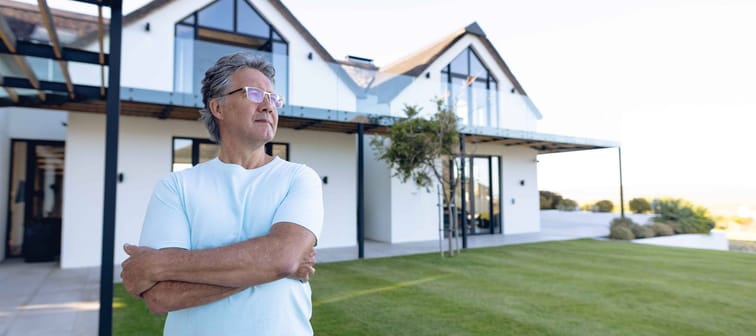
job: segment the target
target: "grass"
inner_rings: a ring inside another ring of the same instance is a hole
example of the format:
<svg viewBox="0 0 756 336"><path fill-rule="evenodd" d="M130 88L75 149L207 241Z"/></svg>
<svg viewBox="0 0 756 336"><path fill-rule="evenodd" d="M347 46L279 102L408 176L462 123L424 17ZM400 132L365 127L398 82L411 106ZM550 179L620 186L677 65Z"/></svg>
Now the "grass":
<svg viewBox="0 0 756 336"><path fill-rule="evenodd" d="M312 280L314 309L312 321L316 335L650 335L751 335L755 327L751 317L756 316L756 254L663 247L612 241L576 240L467 250L459 257L443 259L433 254L321 264ZM129 298L118 286L115 301L125 307L114 309L114 335L156 335L161 333L162 318L150 316L142 304Z"/></svg>

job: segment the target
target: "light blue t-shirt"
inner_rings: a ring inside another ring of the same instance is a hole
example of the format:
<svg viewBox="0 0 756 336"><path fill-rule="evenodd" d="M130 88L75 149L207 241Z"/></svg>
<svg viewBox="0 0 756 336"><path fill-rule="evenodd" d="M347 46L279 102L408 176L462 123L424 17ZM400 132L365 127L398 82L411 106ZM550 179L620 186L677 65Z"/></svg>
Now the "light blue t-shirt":
<svg viewBox="0 0 756 336"><path fill-rule="evenodd" d="M272 225L281 222L296 223L310 230L318 240L322 228L323 216L322 187L320 179L314 170L304 165L287 162L277 157L272 161L259 168L248 170L238 165L224 163L217 158L183 171L171 173L157 184L147 210L139 244L158 249L172 247L195 250L224 246L268 234ZM283 279L252 287L213 303L168 313L163 335L313 335L310 320L312 309L310 284L290 279Z"/></svg>

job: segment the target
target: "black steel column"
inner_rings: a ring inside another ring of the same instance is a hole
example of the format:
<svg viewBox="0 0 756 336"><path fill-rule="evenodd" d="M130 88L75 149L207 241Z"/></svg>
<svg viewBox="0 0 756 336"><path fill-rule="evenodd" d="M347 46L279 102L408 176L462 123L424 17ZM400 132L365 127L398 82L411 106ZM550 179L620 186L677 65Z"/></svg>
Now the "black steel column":
<svg viewBox="0 0 756 336"><path fill-rule="evenodd" d="M465 184L466 184L465 175L465 162L466 158L465 149L465 138L464 134L460 133L459 135L460 149L460 154L461 160L460 166L461 172L460 176L461 198L461 205L462 219L460 225L461 225L462 243L462 248L465 249L467 248L467 215L465 191L466 191Z"/></svg>
<svg viewBox="0 0 756 336"><path fill-rule="evenodd" d="M122 0L112 0L111 4L109 60L108 64L109 70L109 77L106 108L107 113L106 120L105 176L104 183L103 226L100 289L99 336L112 335L113 270L114 264L114 243L116 196L117 164L119 128L120 100L120 81L122 18Z"/></svg>
<svg viewBox="0 0 756 336"><path fill-rule="evenodd" d="M624 204L623 180L622 173L622 160L621 147L618 147L619 164L619 168L620 190L620 197L621 217L623 218L625 217Z"/></svg>
<svg viewBox="0 0 756 336"><path fill-rule="evenodd" d="M358 124L357 163L357 229L358 255L359 259L364 259L364 181L364 124Z"/></svg>

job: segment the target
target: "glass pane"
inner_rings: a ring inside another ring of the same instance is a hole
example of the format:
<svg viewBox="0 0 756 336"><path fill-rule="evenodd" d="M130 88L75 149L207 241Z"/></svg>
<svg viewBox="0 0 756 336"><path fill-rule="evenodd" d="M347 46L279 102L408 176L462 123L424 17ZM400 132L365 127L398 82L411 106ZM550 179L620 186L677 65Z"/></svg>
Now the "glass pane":
<svg viewBox="0 0 756 336"><path fill-rule="evenodd" d="M450 63L451 67L451 72L455 74L463 75L464 77L468 76L468 55L469 53L467 48Z"/></svg>
<svg viewBox="0 0 756 336"><path fill-rule="evenodd" d="M267 39L270 37L270 26L249 4L245 1L239 1L237 16L237 32L260 37Z"/></svg>
<svg viewBox="0 0 756 336"><path fill-rule="evenodd" d="M488 74L486 69L475 54L474 52L470 52L471 57L470 58L470 71L469 75L477 79L479 78L485 80L487 78Z"/></svg>
<svg viewBox="0 0 756 336"><path fill-rule="evenodd" d="M492 178L491 183L491 189L492 207L493 205L491 221L494 228L494 233L501 233L501 217L500 210L501 212L500 201L500 188L499 178L500 174L499 169L499 157L491 157L491 174Z"/></svg>
<svg viewBox="0 0 756 336"><path fill-rule="evenodd" d="M189 93L193 93L195 83L193 62L194 56L194 28L183 25L177 25L176 29L175 50L174 54L175 58L174 67L174 89L176 92Z"/></svg>
<svg viewBox="0 0 756 336"><path fill-rule="evenodd" d="M21 256L24 236L24 223L26 199L26 177L27 155L27 142L18 141L13 144L13 157L11 169L12 175L11 174L10 215L10 219L8 237L10 256Z"/></svg>
<svg viewBox="0 0 756 336"><path fill-rule="evenodd" d="M220 149L219 145L212 143L199 143L199 163L205 162L213 159L217 157L219 153L219 149Z"/></svg>
<svg viewBox="0 0 756 336"><path fill-rule="evenodd" d="M275 81L275 90L280 94L284 96L286 102L289 97L288 94L288 48L287 44L280 42L275 42L273 45L273 49L272 62L276 70Z"/></svg>
<svg viewBox="0 0 756 336"><path fill-rule="evenodd" d="M279 41L283 41L283 38L279 35L278 34L274 29L272 32L272 36L273 40Z"/></svg>
<svg viewBox="0 0 756 336"><path fill-rule="evenodd" d="M198 23L200 26L218 29L220 30L233 31L233 20L231 19L233 14L233 0L219 0L199 12L198 13Z"/></svg>
<svg viewBox="0 0 756 336"><path fill-rule="evenodd" d="M192 14L182 21L181 22L189 25L193 25L195 21L195 16L196 15Z"/></svg>
<svg viewBox="0 0 756 336"><path fill-rule="evenodd" d="M281 144L274 143L271 147L271 155L275 157L276 156L284 160L289 160L288 153L288 145L286 144Z"/></svg>
<svg viewBox="0 0 756 336"><path fill-rule="evenodd" d="M33 194L32 211L33 221L41 222L50 219L61 220L62 208L63 182L64 156L65 150L64 146L55 146L35 145L36 165Z"/></svg>
<svg viewBox="0 0 756 336"><path fill-rule="evenodd" d="M471 233L491 233L491 184L491 179L489 175L489 157L475 157L473 164L473 197L470 203L474 204L474 213L472 213Z"/></svg>
<svg viewBox="0 0 756 336"><path fill-rule="evenodd" d="M472 97L471 101L473 105L473 124L476 126L483 126L487 127L491 126L490 122L490 118L487 107L488 95L485 82L477 81L472 82L472 89L471 91Z"/></svg>
<svg viewBox="0 0 756 336"><path fill-rule="evenodd" d="M172 171L180 171L192 167L192 139L187 139L175 138L173 141L173 154Z"/></svg>
<svg viewBox="0 0 756 336"><path fill-rule="evenodd" d="M454 103L452 103L457 115L460 119L460 123L463 125L467 125L471 123L468 114L468 102L467 95L466 82L464 79L457 77L452 77L450 100Z"/></svg>

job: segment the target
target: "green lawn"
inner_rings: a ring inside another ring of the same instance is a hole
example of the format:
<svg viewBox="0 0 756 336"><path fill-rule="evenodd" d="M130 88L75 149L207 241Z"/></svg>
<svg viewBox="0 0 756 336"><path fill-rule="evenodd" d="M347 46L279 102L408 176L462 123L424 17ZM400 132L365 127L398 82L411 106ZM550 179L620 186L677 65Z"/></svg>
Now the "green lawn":
<svg viewBox="0 0 756 336"><path fill-rule="evenodd" d="M459 257L442 259L438 254L432 254L321 264L312 280L314 309L312 322L317 335L654 335L752 335L756 330L756 254L661 247L613 241L577 240L467 250ZM114 335L137 335L160 334L162 318L150 316L142 304L131 299L117 285L114 315Z"/></svg>

